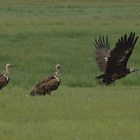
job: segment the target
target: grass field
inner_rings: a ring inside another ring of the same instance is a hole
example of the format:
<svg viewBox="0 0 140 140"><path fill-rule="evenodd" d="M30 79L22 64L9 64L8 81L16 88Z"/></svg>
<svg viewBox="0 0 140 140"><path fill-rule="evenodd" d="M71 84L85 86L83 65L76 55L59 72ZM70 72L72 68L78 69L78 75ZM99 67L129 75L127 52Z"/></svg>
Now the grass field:
<svg viewBox="0 0 140 140"><path fill-rule="evenodd" d="M6 88L1 91L0 100L0 140L13 140L17 139L24 140L49 140L83 140L87 139L92 140L138 140L140 136L139 129L140 131L140 93L140 72L127 76L127 77L107 87L100 87L94 77L100 73L95 62L94 55L94 50L93 43L94 39L100 35L108 35L113 48L118 38L125 33L135 32L140 36L140 1L122 0L115 2L115 0L92 0L45 0L6 0L4 1L0 0L0 69L2 72L6 63L11 63L15 65L10 74L11 80ZM50 74L54 72L54 68L57 63L61 64L64 68L62 70L61 85L52 97L47 96L43 97L32 97L28 96L35 84L39 81L45 78ZM132 55L128 65L136 67L140 69L139 65L140 59L139 53L140 51L140 41L138 41Z"/></svg>

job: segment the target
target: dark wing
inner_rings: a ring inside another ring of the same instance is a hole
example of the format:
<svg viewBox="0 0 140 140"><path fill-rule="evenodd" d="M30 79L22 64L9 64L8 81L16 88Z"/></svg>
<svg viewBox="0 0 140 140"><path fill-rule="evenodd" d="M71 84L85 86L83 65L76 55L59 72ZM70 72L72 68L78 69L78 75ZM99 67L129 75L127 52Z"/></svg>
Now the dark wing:
<svg viewBox="0 0 140 140"><path fill-rule="evenodd" d="M61 82L56 80L58 79L54 78L52 79L47 82L47 86L49 91L55 90L59 87L60 83Z"/></svg>
<svg viewBox="0 0 140 140"><path fill-rule="evenodd" d="M42 80L41 82L36 85L36 87L37 87L45 82L45 83L50 80L54 78L54 75L52 75L48 76L49 77L45 80Z"/></svg>
<svg viewBox="0 0 140 140"><path fill-rule="evenodd" d="M109 59L107 63L106 73L119 73L126 70L126 66L129 58L132 53L134 47L136 42L137 42L138 37L139 36L135 37L135 33L130 33L129 37L128 38L126 34L122 37L120 38L116 44L116 47L111 51Z"/></svg>
<svg viewBox="0 0 140 140"><path fill-rule="evenodd" d="M105 72L106 68L106 63L107 65L108 58L110 54L109 55L110 51L110 45L108 41L108 37L99 36L99 38L97 39L95 39L95 56L96 62L98 65L99 69L103 72Z"/></svg>
<svg viewBox="0 0 140 140"><path fill-rule="evenodd" d="M0 89L1 89L7 85L9 81L10 80L5 77L6 76L0 75Z"/></svg>
<svg viewBox="0 0 140 140"><path fill-rule="evenodd" d="M38 94L39 95L45 95L47 91L47 93L49 93L53 90L56 90L58 87L60 83L60 81L56 81L58 80L53 76L55 75L52 75L48 77L48 79L42 81L38 84L34 87L36 88L30 93L34 95L34 93Z"/></svg>

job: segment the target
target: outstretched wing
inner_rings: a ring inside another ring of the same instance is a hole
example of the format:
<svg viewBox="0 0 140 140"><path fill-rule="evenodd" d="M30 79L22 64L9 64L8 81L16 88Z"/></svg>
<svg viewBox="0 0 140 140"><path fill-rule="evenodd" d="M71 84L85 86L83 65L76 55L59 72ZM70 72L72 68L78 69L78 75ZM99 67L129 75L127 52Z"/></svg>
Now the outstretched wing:
<svg viewBox="0 0 140 140"><path fill-rule="evenodd" d="M99 69L103 72L105 72L106 68L106 63L107 65L108 58L110 54L110 45L108 41L108 37L99 36L99 38L97 39L95 39L95 56L96 62L98 65Z"/></svg>
<svg viewBox="0 0 140 140"><path fill-rule="evenodd" d="M134 47L137 41L138 37L139 36L135 37L135 33L133 33L131 32L128 38L126 34L120 38L116 44L116 47L110 52L110 56L108 62L107 61L106 73L119 73L125 70L126 70L126 66L129 58L132 53Z"/></svg>

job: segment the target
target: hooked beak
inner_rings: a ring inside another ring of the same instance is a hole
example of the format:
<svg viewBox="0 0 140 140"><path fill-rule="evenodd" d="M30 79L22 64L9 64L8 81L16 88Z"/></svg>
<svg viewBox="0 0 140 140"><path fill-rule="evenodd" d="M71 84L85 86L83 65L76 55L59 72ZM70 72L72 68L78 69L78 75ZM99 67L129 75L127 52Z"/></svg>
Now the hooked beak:
<svg viewBox="0 0 140 140"><path fill-rule="evenodd" d="M16 67L14 65L10 65L10 67Z"/></svg>

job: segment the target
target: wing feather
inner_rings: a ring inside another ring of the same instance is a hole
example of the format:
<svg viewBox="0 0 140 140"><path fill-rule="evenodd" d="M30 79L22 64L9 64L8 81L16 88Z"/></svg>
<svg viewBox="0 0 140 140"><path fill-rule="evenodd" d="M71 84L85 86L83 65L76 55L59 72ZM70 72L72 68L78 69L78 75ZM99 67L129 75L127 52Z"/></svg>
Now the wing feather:
<svg viewBox="0 0 140 140"><path fill-rule="evenodd" d="M106 66L108 59L110 51L110 45L108 41L108 37L106 36L107 37L101 36L100 35L98 39L95 39L95 45L94 43L95 47L95 56L96 62L98 65L99 69L103 72L105 72L106 68Z"/></svg>
<svg viewBox="0 0 140 140"><path fill-rule="evenodd" d="M36 85L35 87L37 87L43 84L44 83L45 83L50 80L53 79L54 79L54 75L49 75L51 76L47 76L49 77L45 80L43 80Z"/></svg>
<svg viewBox="0 0 140 140"><path fill-rule="evenodd" d="M48 93L52 91L52 90L56 90L58 87L60 83L60 81L58 82L56 78L55 79L54 75L50 75L46 80L42 80L39 84L36 85L34 89L31 93L31 95L36 95L34 94L41 95L45 95L47 91L47 93Z"/></svg>
<svg viewBox="0 0 140 140"><path fill-rule="evenodd" d="M126 34L119 39L118 40L117 44L116 42L116 47L110 52L110 56L108 62L107 61L106 73L119 73L126 70L126 68L128 60L130 57L132 53L134 47L137 41L138 37L139 36L135 37L135 33L132 33L132 31L128 37L127 36Z"/></svg>

